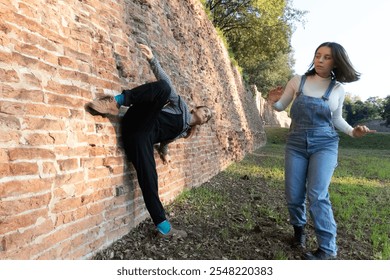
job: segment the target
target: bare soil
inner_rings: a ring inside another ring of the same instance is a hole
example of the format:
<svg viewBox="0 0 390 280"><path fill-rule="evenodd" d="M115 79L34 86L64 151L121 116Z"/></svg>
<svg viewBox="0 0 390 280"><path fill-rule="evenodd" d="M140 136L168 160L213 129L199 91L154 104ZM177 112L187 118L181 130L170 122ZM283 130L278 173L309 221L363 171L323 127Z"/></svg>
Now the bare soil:
<svg viewBox="0 0 390 280"><path fill-rule="evenodd" d="M217 259L270 260L285 259L294 260L302 258L303 252L292 248L290 243L293 232L292 227L289 223L287 211L285 204L283 188L269 188L264 178L245 176L240 177L231 175L226 172L222 172L205 184L190 191L200 191L204 188L215 194L221 194L226 198L222 204L211 200L203 205L184 199L174 202L167 207L170 221L177 227L187 231L188 237L184 239L160 239L156 234L155 228L150 219L144 221L122 238L104 250L97 253L92 259L147 259L162 260L166 259L185 260L204 260ZM353 234L349 234L343 229L343 225L338 225L338 236L337 241L339 249L338 259L353 260L367 260L374 259L368 233L366 240L357 240ZM307 227L308 239L307 250L315 250L317 245L313 228L309 221ZM261 159L254 156L255 161Z"/></svg>

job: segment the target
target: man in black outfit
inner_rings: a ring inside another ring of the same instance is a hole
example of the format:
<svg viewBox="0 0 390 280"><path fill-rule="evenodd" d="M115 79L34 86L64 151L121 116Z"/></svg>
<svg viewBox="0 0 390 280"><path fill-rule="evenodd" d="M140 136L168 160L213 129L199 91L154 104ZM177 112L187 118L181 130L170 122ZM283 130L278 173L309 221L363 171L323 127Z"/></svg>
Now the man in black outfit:
<svg viewBox="0 0 390 280"><path fill-rule="evenodd" d="M149 213L161 236L168 237L174 236L183 238L187 236L185 231L173 228L167 219L158 192L158 178L154 156L154 145L159 143L157 150L165 165L167 161L168 151L167 147L170 142L180 138L187 138L193 135L196 126L208 122L212 115L211 110L205 106L198 106L191 112L184 100L178 95L169 78L148 46L139 43L141 52L145 55L157 80L137 87L130 90L123 90L121 95L103 97L87 104L91 108L99 113L104 115L108 114L115 115L119 114L119 107L123 105L129 107L121 122L123 147L128 160L132 162L137 173L138 181L142 191L145 204Z"/></svg>

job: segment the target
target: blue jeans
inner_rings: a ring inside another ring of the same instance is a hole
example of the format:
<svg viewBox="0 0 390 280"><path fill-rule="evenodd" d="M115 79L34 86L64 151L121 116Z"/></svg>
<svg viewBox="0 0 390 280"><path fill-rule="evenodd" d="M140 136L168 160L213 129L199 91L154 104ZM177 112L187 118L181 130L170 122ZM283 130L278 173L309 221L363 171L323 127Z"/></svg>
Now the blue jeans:
<svg viewBox="0 0 390 280"><path fill-rule="evenodd" d="M319 248L329 254L337 255L336 236L337 227L334 218L330 200L328 190L334 170L337 165L338 151L338 144L339 138L337 133L332 127L325 127L309 130L294 130L289 133L286 147L285 160L285 190L288 210L290 215L290 223L295 226L301 226L305 225L307 221L306 212L306 196L308 201L309 212L314 223L315 231Z"/></svg>

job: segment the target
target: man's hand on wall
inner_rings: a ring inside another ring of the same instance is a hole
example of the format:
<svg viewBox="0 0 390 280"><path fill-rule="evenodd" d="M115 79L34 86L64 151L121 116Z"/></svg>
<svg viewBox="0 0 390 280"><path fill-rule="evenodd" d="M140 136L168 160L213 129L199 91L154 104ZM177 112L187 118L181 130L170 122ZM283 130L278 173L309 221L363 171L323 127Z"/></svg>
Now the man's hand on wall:
<svg viewBox="0 0 390 280"><path fill-rule="evenodd" d="M139 47L141 51L145 56L148 60L152 60L153 59L153 55L152 51L147 45L141 44L139 42Z"/></svg>
<svg viewBox="0 0 390 280"><path fill-rule="evenodd" d="M171 158L170 158L168 149L168 145L160 144L156 145L155 144L155 148L159 155L161 160L162 160L164 165L166 165L171 162Z"/></svg>

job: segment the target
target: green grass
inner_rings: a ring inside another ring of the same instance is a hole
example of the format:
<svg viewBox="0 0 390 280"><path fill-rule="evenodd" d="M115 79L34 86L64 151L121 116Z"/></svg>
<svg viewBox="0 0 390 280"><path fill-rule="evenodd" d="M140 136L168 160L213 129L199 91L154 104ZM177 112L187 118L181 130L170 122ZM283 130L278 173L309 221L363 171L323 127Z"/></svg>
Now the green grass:
<svg viewBox="0 0 390 280"><path fill-rule="evenodd" d="M331 200L337 222L358 240L364 239L369 234L373 250L373 254L376 259L390 259L390 138L390 134L372 134L356 139L340 133L339 164L335 171L330 190ZM263 153L279 157L282 156L287 129L271 128L266 130L268 143L262 150ZM279 173L283 165L277 166L274 161L267 160L263 164L272 169L265 172L273 179L279 179Z"/></svg>
<svg viewBox="0 0 390 280"><path fill-rule="evenodd" d="M209 188L197 188L190 190L186 190L177 197L176 202L178 204L184 203L190 201L192 206L192 212L195 216L198 213L208 213L215 218L219 218L224 216L224 212L222 210L224 205L228 204L228 197L224 194L220 192L213 190Z"/></svg>
<svg viewBox="0 0 390 280"><path fill-rule="evenodd" d="M386 133L378 133L368 134L361 138L353 138L343 133L339 133L340 137L340 148L353 149L360 149L367 150L365 149L380 150L385 150L390 151L390 134Z"/></svg>

